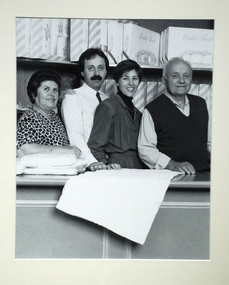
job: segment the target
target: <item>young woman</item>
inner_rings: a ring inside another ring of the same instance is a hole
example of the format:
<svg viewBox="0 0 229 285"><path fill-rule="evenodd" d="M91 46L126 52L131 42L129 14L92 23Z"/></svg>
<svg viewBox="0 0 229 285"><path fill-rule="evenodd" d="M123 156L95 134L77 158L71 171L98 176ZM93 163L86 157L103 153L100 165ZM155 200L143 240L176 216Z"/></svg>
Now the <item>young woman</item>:
<svg viewBox="0 0 229 285"><path fill-rule="evenodd" d="M146 167L140 159L138 155L137 146L138 133L139 131L141 116L141 112L136 108L132 102L133 97L137 90L142 78L142 69L134 60L124 60L118 64L114 70L113 77L117 85L118 92L111 98L105 100L99 104L95 112L93 127L88 143L88 145L96 159L103 162L113 169L130 168L142 169Z"/></svg>

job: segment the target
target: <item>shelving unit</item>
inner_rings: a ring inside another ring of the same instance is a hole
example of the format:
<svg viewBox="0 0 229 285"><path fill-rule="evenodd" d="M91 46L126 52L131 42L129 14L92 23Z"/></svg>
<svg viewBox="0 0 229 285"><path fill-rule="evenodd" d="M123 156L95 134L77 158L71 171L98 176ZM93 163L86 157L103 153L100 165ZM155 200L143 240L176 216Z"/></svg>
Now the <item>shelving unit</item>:
<svg viewBox="0 0 229 285"><path fill-rule="evenodd" d="M59 73L62 79L62 90L70 88L76 88L80 86L80 80L78 72L78 62L62 61L52 61L36 59L21 58L17 58L17 103L20 102L22 107L25 107L30 104L29 99L26 93L26 89L27 83L31 75L36 71L43 68L49 68L53 69ZM213 29L214 27L214 20L170 20L172 19L164 20L138 19L129 19L132 21L145 28L150 29L156 32L160 33L169 26L184 27L192 28ZM193 84L212 84L212 69L207 68L205 69L197 68L193 68ZM154 67L144 67L143 70L144 75L143 77L143 81L161 81L162 70L162 66L156 66ZM110 65L108 73L108 78L112 78L113 73L114 65Z"/></svg>

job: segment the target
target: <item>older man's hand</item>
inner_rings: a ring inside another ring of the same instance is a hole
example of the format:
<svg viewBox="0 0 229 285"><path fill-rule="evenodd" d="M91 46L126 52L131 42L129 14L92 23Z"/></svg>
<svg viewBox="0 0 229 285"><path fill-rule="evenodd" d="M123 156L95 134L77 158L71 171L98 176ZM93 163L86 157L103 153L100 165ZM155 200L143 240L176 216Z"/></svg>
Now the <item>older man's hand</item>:
<svg viewBox="0 0 229 285"><path fill-rule="evenodd" d="M188 162L177 162L171 159L166 167L166 169L174 171L176 171L187 174L195 174L195 170L192 164Z"/></svg>

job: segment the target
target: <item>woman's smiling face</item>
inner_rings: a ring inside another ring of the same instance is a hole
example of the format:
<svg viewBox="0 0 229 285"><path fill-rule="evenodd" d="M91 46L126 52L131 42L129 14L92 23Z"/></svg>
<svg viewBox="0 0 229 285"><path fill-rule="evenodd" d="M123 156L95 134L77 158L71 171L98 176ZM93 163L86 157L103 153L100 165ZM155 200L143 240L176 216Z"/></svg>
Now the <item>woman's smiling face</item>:
<svg viewBox="0 0 229 285"><path fill-rule="evenodd" d="M135 93L136 92L140 82L137 72L134 69L123 73L121 78L118 81L118 85L121 92L128 97L133 97Z"/></svg>
<svg viewBox="0 0 229 285"><path fill-rule="evenodd" d="M57 103L59 94L58 90L58 86L56 82L52 81L42 81L40 85L37 90L37 95L35 98L35 105L44 111L49 113L52 109L56 108Z"/></svg>

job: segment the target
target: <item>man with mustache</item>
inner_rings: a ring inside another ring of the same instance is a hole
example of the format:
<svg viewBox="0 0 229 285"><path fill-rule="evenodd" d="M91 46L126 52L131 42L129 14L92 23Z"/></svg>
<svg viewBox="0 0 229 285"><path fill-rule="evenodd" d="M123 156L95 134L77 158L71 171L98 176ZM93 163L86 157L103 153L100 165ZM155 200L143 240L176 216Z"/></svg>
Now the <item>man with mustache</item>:
<svg viewBox="0 0 229 285"><path fill-rule="evenodd" d="M86 155L88 160L88 169L93 170L91 171L106 169L106 165L102 162L99 162L95 159L87 145L88 140L92 129L94 113L96 108L100 101L108 98L107 95L100 91L100 89L106 77L109 64L109 62L106 56L100 49L94 48L90 48L81 54L79 61L79 71L84 83L80 88L74 89L75 95L65 94L61 109L61 113L67 132L70 141L70 145L76 146L82 151L83 155ZM96 93L99 92L99 95Z"/></svg>
<svg viewBox="0 0 229 285"><path fill-rule="evenodd" d="M180 58L173 58L166 63L163 69L163 75L162 80L166 87L166 92L147 105L143 113L138 140L138 147L139 155L142 160L148 167L158 169L168 169L173 171L177 171L188 174L193 174L197 171L202 171L209 170L210 154L209 117L205 100L197 96L188 94L191 87L192 77L192 69L189 63Z"/></svg>

